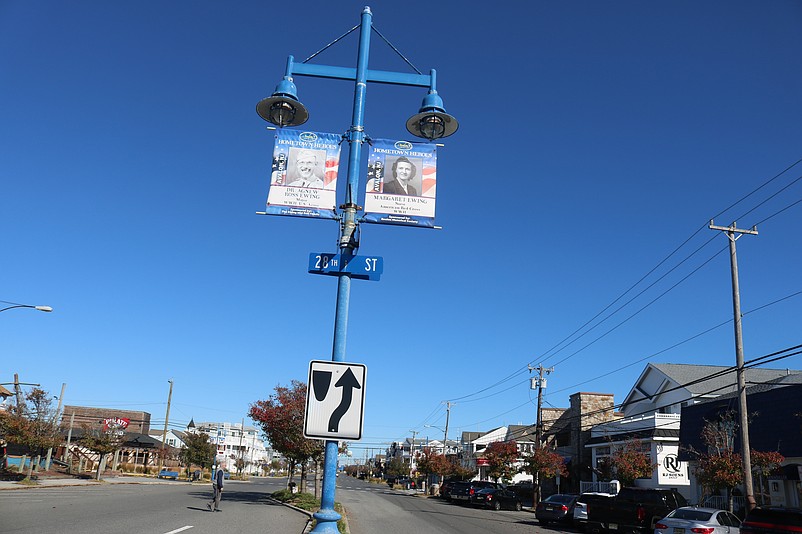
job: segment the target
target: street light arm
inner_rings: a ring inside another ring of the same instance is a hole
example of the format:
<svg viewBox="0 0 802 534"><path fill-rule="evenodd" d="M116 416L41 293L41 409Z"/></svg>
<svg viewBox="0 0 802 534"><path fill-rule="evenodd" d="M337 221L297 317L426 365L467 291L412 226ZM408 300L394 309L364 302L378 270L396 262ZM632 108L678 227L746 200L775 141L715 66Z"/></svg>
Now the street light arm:
<svg viewBox="0 0 802 534"><path fill-rule="evenodd" d="M39 311L47 312L51 312L53 311L52 307L48 306L41 306L27 305L19 304L10 306L0 309L0 312L16 308L26 308L35 309Z"/></svg>

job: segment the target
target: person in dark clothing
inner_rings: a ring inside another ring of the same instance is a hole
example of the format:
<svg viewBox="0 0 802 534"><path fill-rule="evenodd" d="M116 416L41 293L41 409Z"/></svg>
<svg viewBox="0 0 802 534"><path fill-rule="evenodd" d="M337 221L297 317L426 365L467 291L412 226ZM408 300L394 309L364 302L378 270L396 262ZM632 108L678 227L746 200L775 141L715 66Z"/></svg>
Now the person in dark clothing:
<svg viewBox="0 0 802 534"><path fill-rule="evenodd" d="M222 468L218 466L212 481L213 493L213 500L207 504L208 511L221 511L219 507L220 502L223 490L224 480L224 472Z"/></svg>

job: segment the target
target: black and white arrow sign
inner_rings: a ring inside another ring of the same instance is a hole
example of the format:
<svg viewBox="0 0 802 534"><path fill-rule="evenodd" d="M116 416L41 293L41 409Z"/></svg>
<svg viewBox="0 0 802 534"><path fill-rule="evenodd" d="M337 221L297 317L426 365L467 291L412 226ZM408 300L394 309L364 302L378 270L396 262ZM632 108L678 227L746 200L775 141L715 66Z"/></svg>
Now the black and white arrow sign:
<svg viewBox="0 0 802 534"><path fill-rule="evenodd" d="M311 361L310 365L304 426L304 435L308 438L320 439L359 440L362 434L366 371L366 367L362 364L328 361Z"/></svg>

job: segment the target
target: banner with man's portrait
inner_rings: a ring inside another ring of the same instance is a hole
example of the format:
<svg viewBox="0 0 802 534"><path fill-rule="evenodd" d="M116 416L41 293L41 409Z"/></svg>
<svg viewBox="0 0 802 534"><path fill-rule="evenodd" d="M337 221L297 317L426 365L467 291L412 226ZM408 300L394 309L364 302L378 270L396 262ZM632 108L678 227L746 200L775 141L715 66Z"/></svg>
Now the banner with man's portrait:
<svg viewBox="0 0 802 534"><path fill-rule="evenodd" d="M375 139L371 144L368 159L365 202L365 222L433 227L435 214L436 184L436 144L414 143L406 141Z"/></svg>
<svg viewBox="0 0 802 534"><path fill-rule="evenodd" d="M340 155L341 135L297 130L279 129L276 136L266 214L326 218L335 218L337 177Z"/></svg>

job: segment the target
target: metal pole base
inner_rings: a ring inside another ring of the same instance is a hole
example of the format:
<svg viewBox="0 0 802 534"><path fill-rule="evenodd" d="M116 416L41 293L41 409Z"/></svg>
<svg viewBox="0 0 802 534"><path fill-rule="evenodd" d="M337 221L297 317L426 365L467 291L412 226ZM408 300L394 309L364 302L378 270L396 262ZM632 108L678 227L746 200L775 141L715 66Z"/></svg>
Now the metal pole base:
<svg viewBox="0 0 802 534"><path fill-rule="evenodd" d="M318 521L310 533L340 534L336 523L343 517L333 509L327 510L322 509L312 515Z"/></svg>

